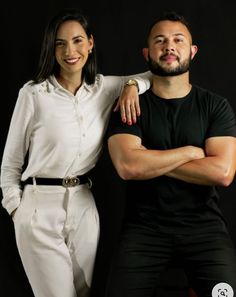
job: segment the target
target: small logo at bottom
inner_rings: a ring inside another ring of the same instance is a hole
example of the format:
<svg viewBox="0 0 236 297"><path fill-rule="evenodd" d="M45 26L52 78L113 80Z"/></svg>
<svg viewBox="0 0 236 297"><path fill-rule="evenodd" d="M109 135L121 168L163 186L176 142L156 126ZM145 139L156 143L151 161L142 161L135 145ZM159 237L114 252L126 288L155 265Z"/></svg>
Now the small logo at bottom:
<svg viewBox="0 0 236 297"><path fill-rule="evenodd" d="M232 297L234 296L234 292L232 287L229 284L222 282L217 284L213 287L212 292L212 297Z"/></svg>

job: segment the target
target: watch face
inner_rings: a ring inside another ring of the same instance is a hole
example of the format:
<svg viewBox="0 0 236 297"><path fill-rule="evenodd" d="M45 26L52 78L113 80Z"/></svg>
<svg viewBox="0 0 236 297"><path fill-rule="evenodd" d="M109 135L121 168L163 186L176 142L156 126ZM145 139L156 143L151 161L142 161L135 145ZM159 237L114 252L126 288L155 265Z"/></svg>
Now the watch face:
<svg viewBox="0 0 236 297"><path fill-rule="evenodd" d="M129 85L137 85L137 82L135 80L129 79L131 80L128 80L126 84Z"/></svg>
<svg viewBox="0 0 236 297"><path fill-rule="evenodd" d="M129 79L125 84L125 85L132 86L133 85L137 87L137 88L139 92L139 87L137 81L133 79Z"/></svg>
<svg viewBox="0 0 236 297"><path fill-rule="evenodd" d="M135 83L131 78L129 81L128 79L128 83L131 84Z"/></svg>

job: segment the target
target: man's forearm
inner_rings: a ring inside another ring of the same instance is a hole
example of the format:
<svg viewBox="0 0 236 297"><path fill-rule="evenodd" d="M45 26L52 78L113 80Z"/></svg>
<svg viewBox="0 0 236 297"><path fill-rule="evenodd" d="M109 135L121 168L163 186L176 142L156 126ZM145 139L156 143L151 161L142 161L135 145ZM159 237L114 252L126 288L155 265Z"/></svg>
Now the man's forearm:
<svg viewBox="0 0 236 297"><path fill-rule="evenodd" d="M232 170L232 172L225 168L227 167L222 166L220 161L218 157L212 157L206 157L202 159L194 160L184 164L165 174L170 177L171 177L191 183L202 185L211 185L228 186L232 182L234 175Z"/></svg>
<svg viewBox="0 0 236 297"><path fill-rule="evenodd" d="M168 150L151 150L147 149L140 144L140 139L137 137L124 134L119 134L112 136L108 143L109 151L114 165L120 177L126 180L132 179L137 180L142 180L154 178L165 174L170 171L191 160L205 157L202 149L193 146L189 146Z"/></svg>

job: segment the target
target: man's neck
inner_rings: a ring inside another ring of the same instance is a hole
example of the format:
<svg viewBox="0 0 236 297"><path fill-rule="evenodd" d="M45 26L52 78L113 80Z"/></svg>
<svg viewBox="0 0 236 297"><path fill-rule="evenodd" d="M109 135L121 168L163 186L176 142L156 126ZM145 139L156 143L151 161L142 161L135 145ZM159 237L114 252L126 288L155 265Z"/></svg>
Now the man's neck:
<svg viewBox="0 0 236 297"><path fill-rule="evenodd" d="M176 76L162 77L154 75L153 77L152 92L156 95L162 98L167 99L178 98L182 98L186 96L190 91L192 86L189 81L189 75L188 73L184 73L184 74Z"/></svg>

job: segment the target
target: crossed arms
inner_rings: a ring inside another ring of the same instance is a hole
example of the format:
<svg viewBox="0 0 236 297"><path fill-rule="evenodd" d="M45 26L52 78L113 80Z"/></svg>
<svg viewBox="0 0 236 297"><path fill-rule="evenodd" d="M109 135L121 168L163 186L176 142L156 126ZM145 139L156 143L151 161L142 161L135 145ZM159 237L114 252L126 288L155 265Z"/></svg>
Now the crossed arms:
<svg viewBox="0 0 236 297"><path fill-rule="evenodd" d="M108 140L108 146L110 155L113 163L118 173L122 179L129 180L142 180L149 179L163 175L171 177L187 182L202 185L210 185L229 186L234 178L236 167L236 138L231 136L219 137L214 137L208 138L205 142L205 151L201 148L193 146L187 146L166 150L153 150L147 149L143 146L139 137L129 134L114 134Z"/></svg>

